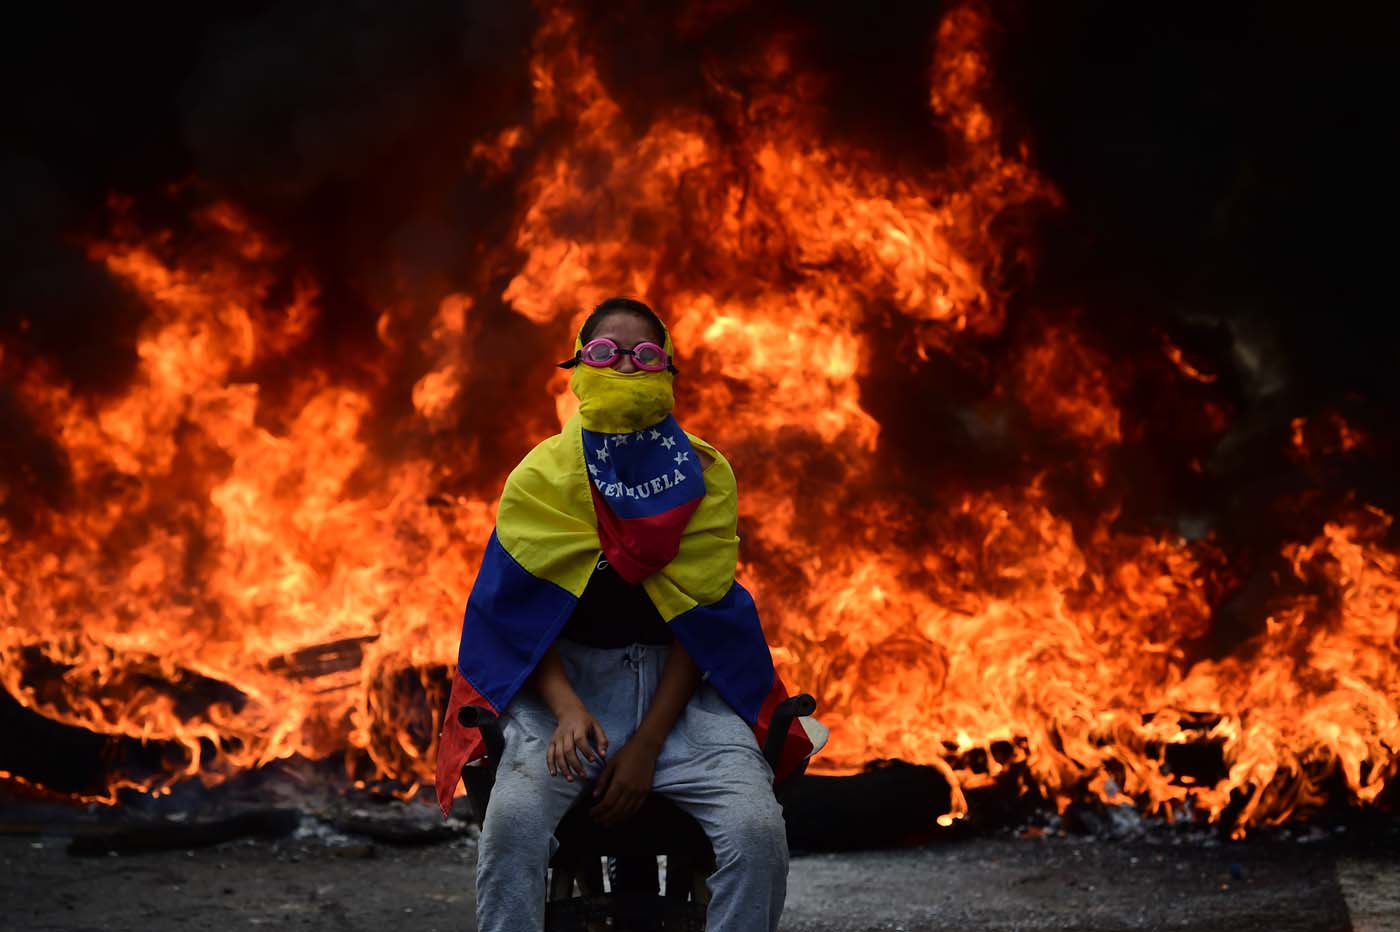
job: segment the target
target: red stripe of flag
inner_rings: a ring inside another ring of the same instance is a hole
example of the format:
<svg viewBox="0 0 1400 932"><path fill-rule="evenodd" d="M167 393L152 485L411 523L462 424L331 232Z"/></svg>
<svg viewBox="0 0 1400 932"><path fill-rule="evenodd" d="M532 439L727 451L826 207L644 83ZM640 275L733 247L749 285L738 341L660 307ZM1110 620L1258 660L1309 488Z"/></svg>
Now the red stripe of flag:
<svg viewBox="0 0 1400 932"><path fill-rule="evenodd" d="M469 705L484 706L500 714L462 675L454 664L454 680L439 746L435 783L437 799L445 817L450 815L451 805L464 765L485 754L484 740L478 728L467 728L460 723L458 716L462 707Z"/></svg>
<svg viewBox="0 0 1400 932"><path fill-rule="evenodd" d="M600 542L605 555L613 569L630 583L638 584L670 563L678 555L682 533L703 498L698 497L666 511L648 517L625 519L619 518L602 498L596 486L590 485L597 519Z"/></svg>

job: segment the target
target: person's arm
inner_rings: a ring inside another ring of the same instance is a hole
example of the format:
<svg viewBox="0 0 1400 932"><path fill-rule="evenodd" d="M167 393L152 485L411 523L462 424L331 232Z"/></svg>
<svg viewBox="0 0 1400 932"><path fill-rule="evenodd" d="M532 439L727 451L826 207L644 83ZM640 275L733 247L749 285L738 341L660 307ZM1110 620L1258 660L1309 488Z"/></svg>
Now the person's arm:
<svg viewBox="0 0 1400 932"><path fill-rule="evenodd" d="M569 680L556 646L551 645L531 676L530 683L556 717L557 726L546 752L547 765L551 775L564 775L569 781L586 775L585 766L579 758L580 751L590 762L596 762L607 754L608 741L603 729L578 696ZM589 739L596 741L596 752Z"/></svg>
<svg viewBox="0 0 1400 932"><path fill-rule="evenodd" d="M635 813L651 790L656 760L669 733L700 683L700 670L677 640L672 645L649 709L633 737L608 761L595 787L593 815L603 825L615 824Z"/></svg>

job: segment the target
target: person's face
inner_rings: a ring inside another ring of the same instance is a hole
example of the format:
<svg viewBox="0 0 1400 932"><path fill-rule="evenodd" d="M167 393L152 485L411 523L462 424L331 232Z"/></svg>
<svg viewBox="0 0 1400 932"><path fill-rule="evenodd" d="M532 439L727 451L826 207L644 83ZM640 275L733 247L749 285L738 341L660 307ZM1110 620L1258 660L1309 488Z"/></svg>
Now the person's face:
<svg viewBox="0 0 1400 932"><path fill-rule="evenodd" d="M623 349L634 349L638 343L649 342L661 344L650 323L645 319L632 313L620 312L604 317L589 339L608 338ZM630 373L640 371L631 356L619 355L611 367L619 372Z"/></svg>

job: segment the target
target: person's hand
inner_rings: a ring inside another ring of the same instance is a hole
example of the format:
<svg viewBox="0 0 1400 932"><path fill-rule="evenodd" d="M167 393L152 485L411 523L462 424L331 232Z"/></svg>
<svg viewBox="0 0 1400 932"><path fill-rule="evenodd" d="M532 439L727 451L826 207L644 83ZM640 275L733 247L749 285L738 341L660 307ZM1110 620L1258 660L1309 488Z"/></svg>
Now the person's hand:
<svg viewBox="0 0 1400 932"><path fill-rule="evenodd" d="M571 783L577 775L581 779L586 776L586 768L579 755L594 763L604 758L608 748L608 740L602 727L581 703L575 709L571 709L558 717L558 724L547 749L546 756L548 769L551 775L562 775Z"/></svg>
<svg viewBox="0 0 1400 932"><path fill-rule="evenodd" d="M605 826L616 825L636 813L651 790L656 759L660 749L635 737L608 761L594 788L593 819Z"/></svg>

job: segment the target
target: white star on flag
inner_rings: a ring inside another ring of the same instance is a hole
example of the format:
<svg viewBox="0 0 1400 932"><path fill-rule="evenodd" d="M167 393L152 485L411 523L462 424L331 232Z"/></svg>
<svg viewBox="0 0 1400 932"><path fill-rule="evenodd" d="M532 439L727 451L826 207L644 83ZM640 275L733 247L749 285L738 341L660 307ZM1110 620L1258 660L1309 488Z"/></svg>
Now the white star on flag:
<svg viewBox="0 0 1400 932"><path fill-rule="evenodd" d="M667 436L662 439L662 443L665 448L668 449L672 448L675 444L675 440L671 437Z"/></svg>
<svg viewBox="0 0 1400 932"><path fill-rule="evenodd" d="M595 464L588 464L588 469L591 474L596 477L599 472L599 467Z"/></svg>
<svg viewBox="0 0 1400 932"><path fill-rule="evenodd" d="M661 435L660 431L655 429L650 429L650 439L654 441L660 439Z"/></svg>
<svg viewBox="0 0 1400 932"><path fill-rule="evenodd" d="M683 462L688 460L689 456L689 452L680 452L675 455L674 459L677 465L681 464Z"/></svg>
<svg viewBox="0 0 1400 932"><path fill-rule="evenodd" d="M614 438L614 442L616 446L626 445L629 439L626 435L616 435Z"/></svg>
<svg viewBox="0 0 1400 932"><path fill-rule="evenodd" d="M610 457L605 447L601 447L595 451L597 457L601 460L605 461Z"/></svg>

